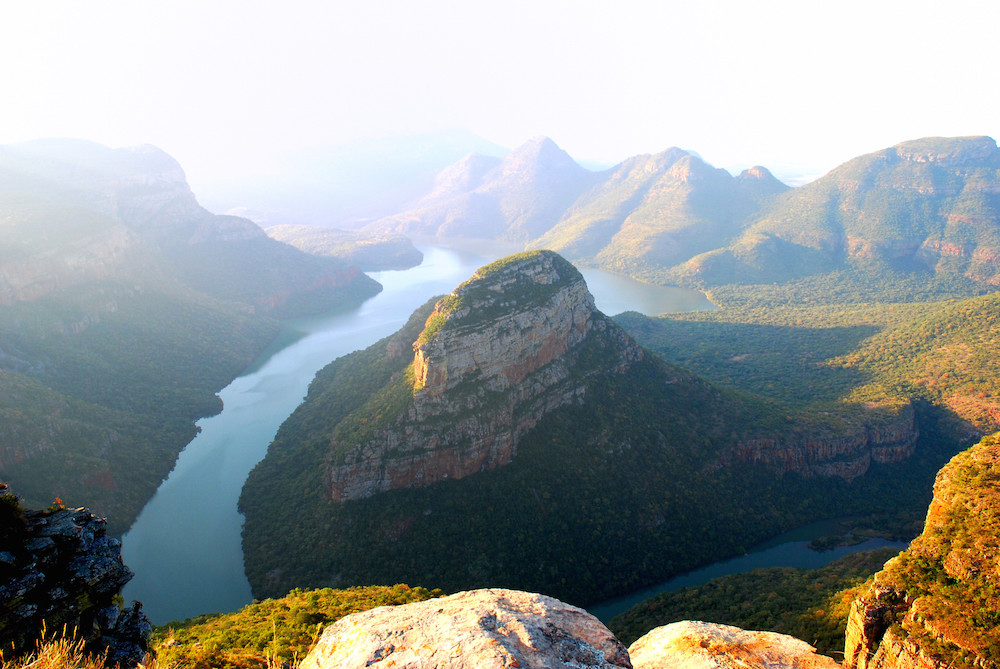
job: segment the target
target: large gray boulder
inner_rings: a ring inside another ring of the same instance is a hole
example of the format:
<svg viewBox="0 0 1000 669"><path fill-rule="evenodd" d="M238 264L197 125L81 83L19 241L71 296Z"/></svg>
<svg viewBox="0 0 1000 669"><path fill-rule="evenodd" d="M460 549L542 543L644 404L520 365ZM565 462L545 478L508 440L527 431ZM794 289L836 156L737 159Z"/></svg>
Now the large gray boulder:
<svg viewBox="0 0 1000 669"><path fill-rule="evenodd" d="M317 645L302 662L299 669L323 669L383 666L397 669L422 667L484 669L515 667L524 669L587 668L632 668L625 648L602 623L584 610L543 595L503 589L483 589L396 607L382 607L346 616L326 629Z"/></svg>

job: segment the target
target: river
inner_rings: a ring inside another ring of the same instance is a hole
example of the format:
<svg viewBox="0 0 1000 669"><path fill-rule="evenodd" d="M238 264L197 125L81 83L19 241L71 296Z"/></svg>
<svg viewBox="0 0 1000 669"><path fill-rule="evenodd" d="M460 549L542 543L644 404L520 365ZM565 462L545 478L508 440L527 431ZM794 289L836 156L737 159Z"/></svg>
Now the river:
<svg viewBox="0 0 1000 669"><path fill-rule="evenodd" d="M875 538L853 545L838 546L824 551L818 551L808 548L812 540L841 533L837 519L815 523L797 528L753 547L744 555L720 561L680 575L656 585L587 607L588 612L606 623L612 618L644 600L661 593L699 585L717 577L748 572L759 568L782 567L793 567L815 569L854 552L889 547L902 551L909 543Z"/></svg>
<svg viewBox="0 0 1000 669"><path fill-rule="evenodd" d="M123 538L122 559L137 574L122 592L127 601L140 600L149 618L158 625L204 613L234 611L253 600L244 569L240 535L243 518L237 509L238 496L250 470L262 459L279 426L302 401L316 372L335 358L367 346L401 327L413 310L435 295L446 293L470 276L478 267L496 258L457 250L425 247L423 264L408 270L371 273L384 287L382 292L351 311L287 322L280 336L244 373L219 393L225 407L220 414L197 421L200 432L179 455L176 465ZM702 294L689 290L651 286L598 270L584 268L583 272L599 309L611 315L630 309L652 315L665 312L713 308Z"/></svg>

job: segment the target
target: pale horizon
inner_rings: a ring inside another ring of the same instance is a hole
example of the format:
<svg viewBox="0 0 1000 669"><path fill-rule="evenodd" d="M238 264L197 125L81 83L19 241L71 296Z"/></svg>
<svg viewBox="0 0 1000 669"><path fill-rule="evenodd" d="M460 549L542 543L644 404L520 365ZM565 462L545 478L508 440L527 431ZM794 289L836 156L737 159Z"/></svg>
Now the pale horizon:
<svg viewBox="0 0 1000 669"><path fill-rule="evenodd" d="M818 177L854 156L924 136L999 135L1000 91L981 75L991 58L998 8L967 0L942 6L929 2L842 3L823 7L793 2L621 3L612 7L597 2L511 2L494 8L459 2L334 4L302 1L277 6L259 1L179 2L166 5L120 0L91 3L57 0L6 7L0 25L0 80L7 103L0 110L0 145L44 137L75 137L113 146L154 144L180 161L193 185L274 173L298 151L372 139L459 128L509 149L544 134L582 163L614 164L630 156L678 146L732 172L759 163L781 177Z"/></svg>

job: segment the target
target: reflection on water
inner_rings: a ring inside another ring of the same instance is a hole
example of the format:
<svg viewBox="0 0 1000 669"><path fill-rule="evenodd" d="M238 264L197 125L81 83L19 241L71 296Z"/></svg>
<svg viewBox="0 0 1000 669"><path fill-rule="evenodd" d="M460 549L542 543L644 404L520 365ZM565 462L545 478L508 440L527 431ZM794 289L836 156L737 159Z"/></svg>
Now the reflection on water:
<svg viewBox="0 0 1000 669"><path fill-rule="evenodd" d="M219 394L225 404L221 414L198 421L200 432L181 454L173 470L123 539L123 560L137 575L124 589L125 598L142 600L148 616L157 624L205 613L237 610L252 600L244 570L240 536L242 519L235 506L249 471L262 459L281 422L300 404L315 373L335 358L367 346L401 327L412 311L433 296L447 293L493 257L431 247L422 249L426 259L417 269L372 273L385 289L356 309L331 315L289 321L278 339L246 371ZM611 315L628 309L650 314L712 307L701 294L691 291L650 286L594 269L583 271L600 309Z"/></svg>

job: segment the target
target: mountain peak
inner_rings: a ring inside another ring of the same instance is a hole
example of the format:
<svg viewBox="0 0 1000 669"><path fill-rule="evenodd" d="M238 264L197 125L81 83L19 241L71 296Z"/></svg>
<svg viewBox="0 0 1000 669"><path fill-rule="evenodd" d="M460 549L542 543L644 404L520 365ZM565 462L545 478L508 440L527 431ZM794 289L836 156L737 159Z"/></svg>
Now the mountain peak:
<svg viewBox="0 0 1000 669"><path fill-rule="evenodd" d="M594 312L593 298L587 289L582 276L574 266L553 251L536 250L519 253L500 259L477 270L470 279L460 285L450 294L439 301L414 346L417 356L417 383L420 388L426 384L429 352L443 330L462 329L511 316L516 313L542 307L559 291L576 286L582 290L580 301L588 312Z"/></svg>
<svg viewBox="0 0 1000 669"><path fill-rule="evenodd" d="M756 165L742 171L736 178L737 182L741 188L747 189L754 193L758 193L764 195L773 195L787 191L789 188L786 184L777 179L765 166Z"/></svg>
<svg viewBox="0 0 1000 669"><path fill-rule="evenodd" d="M394 411L379 418L379 427L336 427L332 437L334 451L327 477L329 498L335 502L361 499L393 489L429 486L443 480L457 480L477 472L508 465L515 456L520 439L546 414L578 400L584 393L583 379L591 374L623 372L643 355L639 347L599 311L578 270L552 251L531 251L501 259L478 270L473 277L436 303L413 347L413 364L394 378L380 395L399 399ZM578 360L586 340L606 351L598 368L590 369Z"/></svg>
<svg viewBox="0 0 1000 669"><path fill-rule="evenodd" d="M504 172L509 174L513 172L537 172L540 168L547 170L556 169L577 172L588 172L567 153L548 137L540 136L531 139L513 150L503 159L505 167Z"/></svg>

